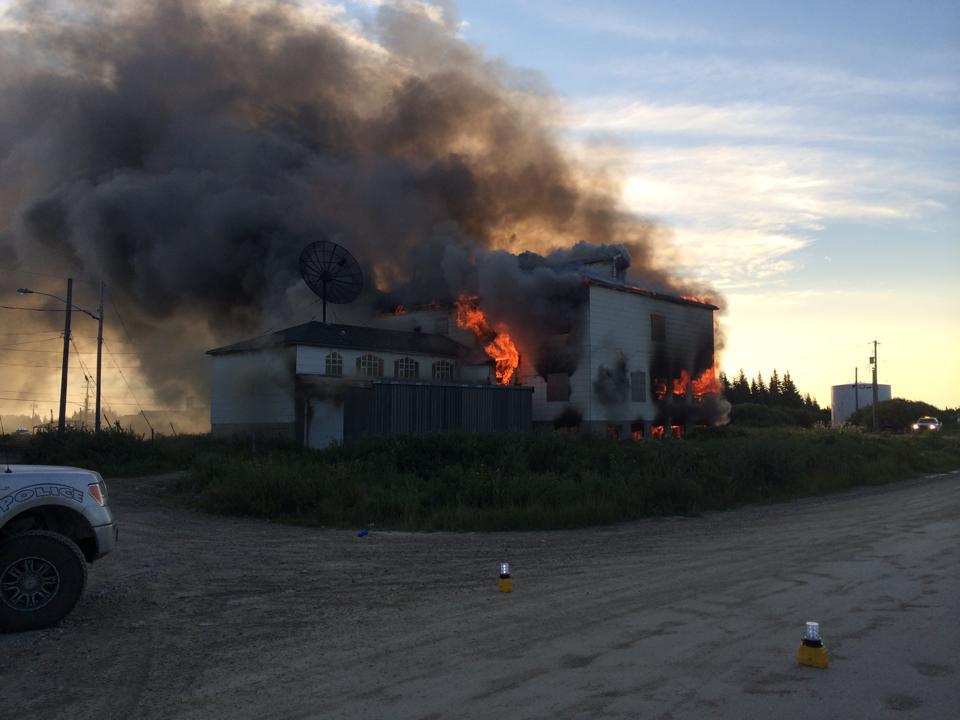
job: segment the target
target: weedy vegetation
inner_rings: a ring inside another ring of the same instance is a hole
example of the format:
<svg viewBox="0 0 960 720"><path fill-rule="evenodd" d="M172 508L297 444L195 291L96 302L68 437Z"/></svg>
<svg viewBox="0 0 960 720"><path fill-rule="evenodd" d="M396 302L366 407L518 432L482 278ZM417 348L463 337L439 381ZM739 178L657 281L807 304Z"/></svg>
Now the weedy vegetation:
<svg viewBox="0 0 960 720"><path fill-rule="evenodd" d="M552 529L611 523L650 516L683 515L843 490L859 485L878 484L960 467L960 435L952 433L913 435L868 434L855 429L746 428L732 426L694 431L685 439L632 443L561 433L538 435L449 435L372 438L358 444L321 451L302 450L283 445L220 440L204 436L165 437L150 441L125 432L47 434L29 438L21 449L23 461L74 465L95 468L109 478L187 469L173 484L182 499L205 511L314 526L418 530Z"/></svg>

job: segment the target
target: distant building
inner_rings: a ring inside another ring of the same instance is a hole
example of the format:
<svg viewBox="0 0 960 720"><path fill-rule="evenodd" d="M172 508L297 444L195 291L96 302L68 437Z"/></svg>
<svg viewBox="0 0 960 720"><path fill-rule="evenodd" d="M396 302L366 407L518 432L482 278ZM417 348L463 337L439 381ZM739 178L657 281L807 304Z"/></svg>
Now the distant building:
<svg viewBox="0 0 960 720"><path fill-rule="evenodd" d="M833 385L831 391L831 424L836 427L843 424L859 409L872 406L873 402L872 383L859 383L855 386L851 384ZM878 400L882 402L891 399L891 385L878 384Z"/></svg>

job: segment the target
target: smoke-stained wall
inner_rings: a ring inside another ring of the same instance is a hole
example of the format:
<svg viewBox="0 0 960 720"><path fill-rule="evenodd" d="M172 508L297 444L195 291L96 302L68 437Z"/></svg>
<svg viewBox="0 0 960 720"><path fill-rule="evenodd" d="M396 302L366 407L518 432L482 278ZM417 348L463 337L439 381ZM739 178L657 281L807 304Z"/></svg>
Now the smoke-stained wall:
<svg viewBox="0 0 960 720"><path fill-rule="evenodd" d="M369 28L349 20L332 5L311 5L309 10L284 2L203 2L199 0L106 3L77 1L52 4L15 2L0 36L0 263L7 268L48 269L53 273L106 282L116 307L123 309L142 372L160 404L174 403L185 394L207 394L204 349L308 318L315 301L296 276L299 251L322 234L346 245L364 266L370 291L355 312L426 297L445 302L464 292L480 295L491 321L509 323L517 335L568 332L580 292L580 277L545 267L522 268L521 251L591 253L598 244L614 245L632 257L631 277L659 290L680 286L649 262L652 222L623 211L615 179L592 176L565 156L545 121L556 114L557 102L535 76L490 59L460 37L453 4L383 3ZM37 373L23 373L23 382L37 382Z"/></svg>

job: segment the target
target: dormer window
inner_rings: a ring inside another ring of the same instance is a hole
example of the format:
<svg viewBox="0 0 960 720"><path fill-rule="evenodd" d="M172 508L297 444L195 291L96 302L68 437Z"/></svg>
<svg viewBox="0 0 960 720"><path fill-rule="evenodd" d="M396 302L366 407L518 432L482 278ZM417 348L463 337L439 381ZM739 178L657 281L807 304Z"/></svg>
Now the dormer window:
<svg viewBox="0 0 960 720"><path fill-rule="evenodd" d="M446 360L441 360L433 363L432 370L432 376L434 380L452 380L454 366L453 362Z"/></svg>
<svg viewBox="0 0 960 720"><path fill-rule="evenodd" d="M365 354L356 359L357 374L363 377L383 377L384 362L382 358L376 356L371 354Z"/></svg>
<svg viewBox="0 0 960 720"><path fill-rule="evenodd" d="M342 376L343 372L343 356L337 352L332 352L325 357L325 374L329 376Z"/></svg>
<svg viewBox="0 0 960 720"><path fill-rule="evenodd" d="M395 361L395 378L415 379L419 377L419 364L416 360L406 357Z"/></svg>

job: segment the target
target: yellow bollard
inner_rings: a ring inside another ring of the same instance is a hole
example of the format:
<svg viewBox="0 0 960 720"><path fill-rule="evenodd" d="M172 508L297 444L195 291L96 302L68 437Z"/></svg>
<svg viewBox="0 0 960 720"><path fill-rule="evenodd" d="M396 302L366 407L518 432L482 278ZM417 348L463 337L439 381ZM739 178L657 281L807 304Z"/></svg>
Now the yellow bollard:
<svg viewBox="0 0 960 720"><path fill-rule="evenodd" d="M822 669L828 667L829 661L829 654L822 641L818 622L807 622L804 636L799 647L797 656L799 664Z"/></svg>
<svg viewBox="0 0 960 720"><path fill-rule="evenodd" d="M512 592L512 580L509 569L509 563L500 563L500 573L498 583L499 591L506 593Z"/></svg>

